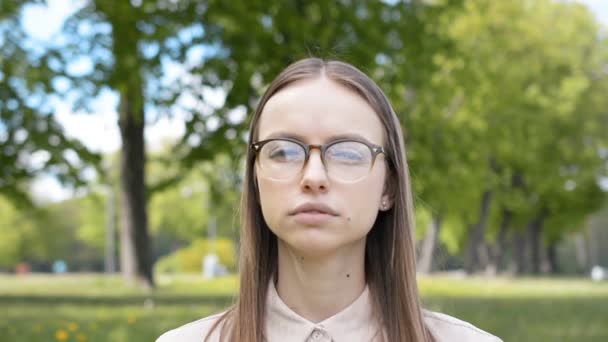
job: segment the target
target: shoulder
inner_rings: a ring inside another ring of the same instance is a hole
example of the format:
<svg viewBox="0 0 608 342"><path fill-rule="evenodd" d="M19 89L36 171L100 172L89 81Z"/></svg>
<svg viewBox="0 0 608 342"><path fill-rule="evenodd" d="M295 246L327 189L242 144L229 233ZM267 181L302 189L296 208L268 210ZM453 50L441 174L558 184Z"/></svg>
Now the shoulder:
<svg viewBox="0 0 608 342"><path fill-rule="evenodd" d="M225 311L191 322L186 324L172 330L166 332L159 337L155 342L201 342L205 338L207 334L214 325L222 316L227 311ZM216 329L210 337L209 341L212 342L219 341L219 329Z"/></svg>
<svg viewBox="0 0 608 342"><path fill-rule="evenodd" d="M451 316L441 313L427 310L423 310L424 319L427 325L437 338L438 342L449 341L474 342L502 342L501 339L487 332L480 329L469 323Z"/></svg>

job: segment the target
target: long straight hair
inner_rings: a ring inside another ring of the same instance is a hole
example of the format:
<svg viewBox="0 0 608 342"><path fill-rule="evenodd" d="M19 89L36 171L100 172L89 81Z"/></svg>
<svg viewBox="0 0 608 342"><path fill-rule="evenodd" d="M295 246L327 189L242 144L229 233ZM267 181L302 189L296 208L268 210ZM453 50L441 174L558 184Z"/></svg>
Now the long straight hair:
<svg viewBox="0 0 608 342"><path fill-rule="evenodd" d="M410 180L400 122L385 94L368 76L350 64L338 61L326 61L316 58L306 58L290 65L275 78L261 98L251 122L249 133L249 145L258 140L258 125L261 114L267 102L273 95L297 81L324 77L351 90L363 98L374 110L381 120L386 138L384 144L387 163L387 174L385 187L393 203L392 209L381 211L367 237L365 256L365 275L373 301L373 310L377 313L386 341L417 342L431 342L435 340L430 330L425 324L417 286L414 238L414 218ZM255 154L250 147L247 153L245 179L241 200L241 223L239 256L240 288L236 303L219 318L205 338L206 342L213 332L223 322L220 335L223 341L238 342L264 342L266 300L268 285L277 270L277 238L263 219L255 174Z"/></svg>

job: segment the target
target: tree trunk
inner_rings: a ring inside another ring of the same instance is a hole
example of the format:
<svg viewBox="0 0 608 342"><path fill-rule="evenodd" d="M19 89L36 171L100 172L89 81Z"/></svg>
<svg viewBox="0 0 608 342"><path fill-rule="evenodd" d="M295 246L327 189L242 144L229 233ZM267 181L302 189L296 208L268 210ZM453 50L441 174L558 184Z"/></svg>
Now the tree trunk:
<svg viewBox="0 0 608 342"><path fill-rule="evenodd" d="M534 219L528 226L529 239L530 243L529 244L531 259L531 274L540 274L540 269L539 265L540 263L540 257L539 253L540 247L540 227Z"/></svg>
<svg viewBox="0 0 608 342"><path fill-rule="evenodd" d="M541 264L541 256L540 254L542 249L541 242L542 225L546 214L542 212L536 216L532 219L528 225L530 256L531 261L531 273L536 275L540 274Z"/></svg>
<svg viewBox="0 0 608 342"><path fill-rule="evenodd" d="M423 274L428 274L434 271L434 262L433 262L435 254L441 223L441 218L437 215L433 215L432 219L428 226L427 231L423 240L420 255L418 262L418 271Z"/></svg>
<svg viewBox="0 0 608 342"><path fill-rule="evenodd" d="M510 264L509 271L512 275L518 275L523 274L527 272L526 265L526 241L525 232L521 231L518 231L513 234L511 241L512 259Z"/></svg>
<svg viewBox="0 0 608 342"><path fill-rule="evenodd" d="M476 249L475 247L477 243L476 235L475 233L476 229L476 225L469 225L466 230L470 233L467 240L466 245L464 252L463 264L465 272L468 274L472 274L474 272L475 268L478 263Z"/></svg>
<svg viewBox="0 0 608 342"><path fill-rule="evenodd" d="M152 269L151 249L147 223L145 184L145 171L144 117L142 107L136 104L142 102L141 92L126 92L121 94L120 115L119 125L122 139L121 162L121 191L122 219L120 260L122 273L126 282L132 285L137 283L146 288L154 288Z"/></svg>
<svg viewBox="0 0 608 342"><path fill-rule="evenodd" d="M481 271L487 268L490 262L490 254L489 247L486 241L485 240L485 230L484 228L484 232L480 241L477 245L477 252L478 258L477 256L478 263L476 267L476 270Z"/></svg>
<svg viewBox="0 0 608 342"><path fill-rule="evenodd" d="M478 220L470 229L471 233L467 242L467 247L465 251L464 267L466 272L471 274L479 269L481 260L487 262L487 252L485 252L486 247L485 240L485 232L490 212L490 208L492 197L492 192L488 190L483 193L480 208Z"/></svg>
<svg viewBox="0 0 608 342"><path fill-rule="evenodd" d="M597 241L601 241L601 239L598 228L600 224L596 222L595 216L590 216L586 222L586 226L584 230L586 233L586 237L588 242L588 246L589 266L592 267L596 265L600 265L600 243Z"/></svg>
<svg viewBox="0 0 608 342"><path fill-rule="evenodd" d="M547 256L549 269L549 273L551 274L555 274L559 273L559 269L557 257L557 250L556 246L557 246L556 242L549 242L547 248Z"/></svg>
<svg viewBox="0 0 608 342"><path fill-rule="evenodd" d="M577 262L578 270L580 272L586 272L590 269L589 254L588 241L583 231L576 234L575 239L575 254Z"/></svg>
<svg viewBox="0 0 608 342"><path fill-rule="evenodd" d="M107 196L108 196L106 204L106 234L105 257L105 272L111 274L116 273L116 263L115 258L116 252L115 245L116 239L115 230L116 232L115 225L116 220L115 215L115 197L113 189L111 185L106 188L108 189Z"/></svg>
<svg viewBox="0 0 608 342"><path fill-rule="evenodd" d="M493 276L497 274L500 270L504 261L504 253L506 249L507 239L507 234L511 221L513 214L511 211L503 208L502 212L502 216L497 239L494 244L490 251L490 261L486 268L486 273Z"/></svg>

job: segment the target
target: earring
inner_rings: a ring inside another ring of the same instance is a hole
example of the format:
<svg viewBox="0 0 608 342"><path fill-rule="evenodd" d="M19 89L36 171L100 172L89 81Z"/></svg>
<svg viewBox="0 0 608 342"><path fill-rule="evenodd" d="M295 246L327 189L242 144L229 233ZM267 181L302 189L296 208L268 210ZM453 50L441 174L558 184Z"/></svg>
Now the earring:
<svg viewBox="0 0 608 342"><path fill-rule="evenodd" d="M382 205L381 209L385 210L387 209L387 205L385 200L382 201Z"/></svg>

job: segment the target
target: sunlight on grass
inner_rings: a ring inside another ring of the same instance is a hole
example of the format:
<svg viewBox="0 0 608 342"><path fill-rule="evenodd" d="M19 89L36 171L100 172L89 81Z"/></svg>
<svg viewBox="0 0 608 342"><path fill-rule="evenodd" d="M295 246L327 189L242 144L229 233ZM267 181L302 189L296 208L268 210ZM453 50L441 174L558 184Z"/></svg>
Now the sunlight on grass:
<svg viewBox="0 0 608 342"><path fill-rule="evenodd" d="M494 278L474 277L464 278L440 277L419 277L418 281L422 296L464 296L498 298L504 298L515 297L520 298L533 297L608 297L608 285L604 283L595 283L586 279L560 278Z"/></svg>

